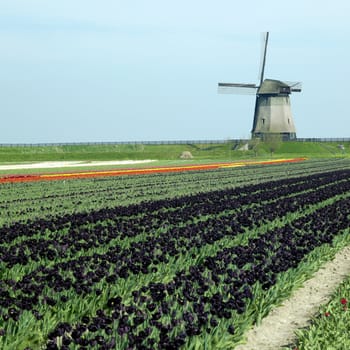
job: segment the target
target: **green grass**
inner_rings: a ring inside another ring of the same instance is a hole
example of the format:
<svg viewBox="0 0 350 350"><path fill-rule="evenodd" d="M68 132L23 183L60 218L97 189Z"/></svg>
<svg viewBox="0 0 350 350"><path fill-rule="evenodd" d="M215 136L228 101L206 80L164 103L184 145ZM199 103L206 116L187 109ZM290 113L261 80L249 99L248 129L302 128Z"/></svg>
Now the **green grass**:
<svg viewBox="0 0 350 350"><path fill-rule="evenodd" d="M226 158L230 156L232 144L195 145L190 144L186 145L143 145L139 144L135 145L81 145L59 146L14 147L0 147L0 162L46 161L73 160L102 160L133 160L146 159L169 160L178 159L183 151L190 151L196 159L209 159Z"/></svg>
<svg viewBox="0 0 350 350"><path fill-rule="evenodd" d="M46 146L36 146L0 147L0 164L22 162L47 161L58 161L81 160L87 161L122 160L130 159L131 160L147 159L166 160L180 160L180 156L183 151L190 151L193 156L195 161L222 160L234 160L254 158L271 158L271 153L267 144L261 143L256 154L251 150L247 151L241 151L234 149L235 142L228 142L221 144L184 144L154 145L133 144L125 145L68 145ZM315 158L349 157L350 142L344 143L345 149L343 153L338 147L338 143L326 142L283 142L273 155L274 158L283 157L292 157L301 156Z"/></svg>
<svg viewBox="0 0 350 350"><path fill-rule="evenodd" d="M295 154L299 156L314 157L320 157L345 156L349 154L350 143L343 143L345 150L344 154L339 148L337 142L284 142L278 152L279 153L293 155L291 154Z"/></svg>
<svg viewBox="0 0 350 350"><path fill-rule="evenodd" d="M330 349L335 350L350 349L350 341L349 337L350 327L350 312L348 308L350 299L350 278L348 277L337 289L334 293L330 301L326 304L321 306L319 314L308 328L300 330L297 333L298 338L297 343L292 349L304 350L323 349Z"/></svg>

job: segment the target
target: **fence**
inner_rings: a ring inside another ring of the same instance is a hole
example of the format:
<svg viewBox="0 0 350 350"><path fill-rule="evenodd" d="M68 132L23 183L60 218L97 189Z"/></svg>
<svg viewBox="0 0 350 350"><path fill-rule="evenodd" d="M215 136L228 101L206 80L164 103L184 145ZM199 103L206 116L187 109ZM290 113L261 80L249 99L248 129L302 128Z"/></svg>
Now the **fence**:
<svg viewBox="0 0 350 350"><path fill-rule="evenodd" d="M56 146L67 146L106 145L161 145L194 144L214 144L237 143L241 143L248 142L248 139L227 139L225 140L198 140L158 141L129 141L95 142L78 142L56 143L6 143L0 144L0 147L33 147ZM339 143L346 142L350 142L350 138L299 138L290 141L305 142L335 142Z"/></svg>
<svg viewBox="0 0 350 350"><path fill-rule="evenodd" d="M11 143L0 144L0 147L32 147L55 146L70 146L101 145L175 145L180 144L178 145L185 144L224 144L230 142L235 142L239 141L246 142L249 140L231 140L225 139L227 140L175 140L171 141L167 140L159 141L132 141L98 142L78 142L56 143L17 143L9 144Z"/></svg>
<svg viewBox="0 0 350 350"><path fill-rule="evenodd" d="M335 142L339 143L344 142L350 142L350 138L298 138L294 141L303 142Z"/></svg>

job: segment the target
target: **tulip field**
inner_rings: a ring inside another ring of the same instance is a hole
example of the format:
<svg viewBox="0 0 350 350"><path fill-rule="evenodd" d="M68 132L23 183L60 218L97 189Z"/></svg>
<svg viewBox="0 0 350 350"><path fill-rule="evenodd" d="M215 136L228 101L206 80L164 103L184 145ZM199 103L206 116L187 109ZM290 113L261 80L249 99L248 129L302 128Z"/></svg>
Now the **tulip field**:
<svg viewBox="0 0 350 350"><path fill-rule="evenodd" d="M131 176L104 176L80 178L58 177L51 181L38 178L33 181L1 181L0 189L0 349L10 350L63 349L232 349L243 341L245 332L286 298L341 248L350 244L350 159L324 159L248 165L243 167L221 167L164 172L138 173Z"/></svg>

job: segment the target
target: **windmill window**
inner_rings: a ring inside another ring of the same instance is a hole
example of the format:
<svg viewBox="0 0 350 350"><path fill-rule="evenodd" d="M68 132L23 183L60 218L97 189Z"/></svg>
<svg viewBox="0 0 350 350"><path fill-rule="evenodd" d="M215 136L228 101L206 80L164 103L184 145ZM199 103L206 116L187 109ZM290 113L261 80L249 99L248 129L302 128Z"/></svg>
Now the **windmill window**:
<svg viewBox="0 0 350 350"><path fill-rule="evenodd" d="M265 118L262 118L262 123L264 126L265 122Z"/></svg>
<svg viewBox="0 0 350 350"><path fill-rule="evenodd" d="M290 119L288 119L288 124L290 124Z"/></svg>

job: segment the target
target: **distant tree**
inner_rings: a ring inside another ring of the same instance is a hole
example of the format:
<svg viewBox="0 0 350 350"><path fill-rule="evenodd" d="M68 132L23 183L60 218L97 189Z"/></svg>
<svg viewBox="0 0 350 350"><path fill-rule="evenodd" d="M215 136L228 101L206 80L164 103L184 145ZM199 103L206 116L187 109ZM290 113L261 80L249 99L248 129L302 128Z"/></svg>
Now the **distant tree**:
<svg viewBox="0 0 350 350"><path fill-rule="evenodd" d="M277 133L268 133L264 135L263 140L264 142L267 146L271 154L271 156L281 147L282 143L282 135Z"/></svg>
<svg viewBox="0 0 350 350"><path fill-rule="evenodd" d="M250 149L254 152L255 158L258 154L258 152L261 147L261 139L257 137L253 137L249 142L249 149Z"/></svg>

